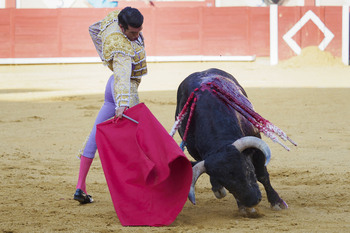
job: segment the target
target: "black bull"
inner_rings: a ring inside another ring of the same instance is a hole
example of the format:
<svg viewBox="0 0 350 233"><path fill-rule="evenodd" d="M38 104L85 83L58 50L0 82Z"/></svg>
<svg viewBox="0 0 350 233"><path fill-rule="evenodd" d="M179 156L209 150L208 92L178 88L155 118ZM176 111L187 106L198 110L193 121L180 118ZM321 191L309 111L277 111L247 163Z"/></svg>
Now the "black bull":
<svg viewBox="0 0 350 233"><path fill-rule="evenodd" d="M281 199L270 183L269 174L267 170L265 162L269 157L270 150L265 142L261 138L259 131L244 117L239 113L231 108L208 88L200 89L203 83L209 82L215 79L220 82L223 87L229 88L233 81L236 88L246 97L246 93L244 90L233 76L221 70L215 69L208 70L194 73L187 77L180 85L177 92L177 98L176 117L181 112L188 101L192 93L197 92L196 102L192 113L186 114L178 129L179 134L186 144L187 149L190 154L197 162L193 162L193 184L188 198L195 204L194 190L194 186L199 176L205 172L210 176L210 181L212 186L212 190L217 198L223 198L226 194L225 189L229 191L234 196L241 211L256 211L250 207L253 207L258 204L262 199L257 180L263 185L266 191L267 197L273 209L284 209L288 208L287 204Z"/></svg>

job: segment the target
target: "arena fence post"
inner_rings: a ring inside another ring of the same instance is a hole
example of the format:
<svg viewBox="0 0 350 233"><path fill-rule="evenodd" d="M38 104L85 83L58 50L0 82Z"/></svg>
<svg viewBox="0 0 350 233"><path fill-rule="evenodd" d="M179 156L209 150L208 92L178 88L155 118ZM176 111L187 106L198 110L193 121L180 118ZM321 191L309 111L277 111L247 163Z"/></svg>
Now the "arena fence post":
<svg viewBox="0 0 350 233"><path fill-rule="evenodd" d="M277 65L278 63L278 5L276 4L272 4L274 5L270 5L270 64L273 65Z"/></svg>
<svg viewBox="0 0 350 233"><path fill-rule="evenodd" d="M350 34L349 25L349 5L344 5L342 8L342 61L345 65L349 65L349 52L350 54L349 47L349 32Z"/></svg>

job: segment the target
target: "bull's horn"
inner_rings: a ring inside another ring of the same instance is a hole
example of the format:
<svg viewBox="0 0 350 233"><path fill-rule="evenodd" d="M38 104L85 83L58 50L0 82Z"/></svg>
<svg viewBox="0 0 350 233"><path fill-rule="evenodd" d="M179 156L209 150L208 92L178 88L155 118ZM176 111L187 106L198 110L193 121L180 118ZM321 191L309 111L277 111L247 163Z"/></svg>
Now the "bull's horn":
<svg viewBox="0 0 350 233"><path fill-rule="evenodd" d="M266 159L265 162L265 166L268 164L271 158L271 152L269 147L262 139L252 136L246 136L235 141L233 144L237 149L238 151L243 152L245 149L250 148L256 148L263 152L263 155L264 153Z"/></svg>
<svg viewBox="0 0 350 233"><path fill-rule="evenodd" d="M200 176L201 175L206 172L206 170L204 164L204 160L200 162L199 162L192 168L193 172L192 182L190 190L188 197L191 202L195 205L196 204L195 199L195 185L197 181L197 180Z"/></svg>

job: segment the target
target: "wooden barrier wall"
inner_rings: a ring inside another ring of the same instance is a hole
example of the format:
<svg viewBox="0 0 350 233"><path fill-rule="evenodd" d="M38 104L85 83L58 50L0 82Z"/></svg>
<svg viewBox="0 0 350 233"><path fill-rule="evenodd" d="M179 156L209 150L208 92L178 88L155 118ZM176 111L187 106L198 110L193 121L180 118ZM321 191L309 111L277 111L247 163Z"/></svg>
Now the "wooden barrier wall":
<svg viewBox="0 0 350 233"><path fill-rule="evenodd" d="M146 48L148 56L206 55L255 56L269 56L270 48L269 11L269 7L227 7L219 8L198 6L200 7L151 7L139 8L145 18L143 31L146 41ZM30 58L53 57L97 57L96 52L88 32L89 25L103 18L112 8L89 8L79 9L75 8L55 9L21 9L9 8L0 10L0 58ZM341 56L342 7L279 7L279 57L283 59L296 55L281 37L292 28L307 11L311 10L324 22L326 26L335 36L326 49L336 56ZM323 40L324 36L311 20L292 38L303 48L312 45L317 45Z"/></svg>
<svg viewBox="0 0 350 233"><path fill-rule="evenodd" d="M279 59L285 59L296 55L293 51L283 39L282 37L310 10L316 15L320 18L320 19L325 25L334 35L334 37L325 50L331 52L335 56L341 57L342 49L342 7L279 7L278 11L279 15L278 29L279 33ZM312 20L309 20L299 31L293 38L302 49L309 46L317 46L321 43L324 38L324 34L321 31Z"/></svg>

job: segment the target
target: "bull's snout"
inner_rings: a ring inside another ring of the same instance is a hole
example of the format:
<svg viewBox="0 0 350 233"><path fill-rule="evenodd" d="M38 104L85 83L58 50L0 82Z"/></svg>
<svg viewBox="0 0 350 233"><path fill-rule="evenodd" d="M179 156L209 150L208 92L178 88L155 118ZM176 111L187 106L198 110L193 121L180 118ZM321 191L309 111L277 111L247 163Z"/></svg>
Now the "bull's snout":
<svg viewBox="0 0 350 233"><path fill-rule="evenodd" d="M244 197L244 200L241 201L243 205L250 208L255 206L259 204L262 199L262 196L260 191L258 190L259 191L254 191L249 193L249 194Z"/></svg>

